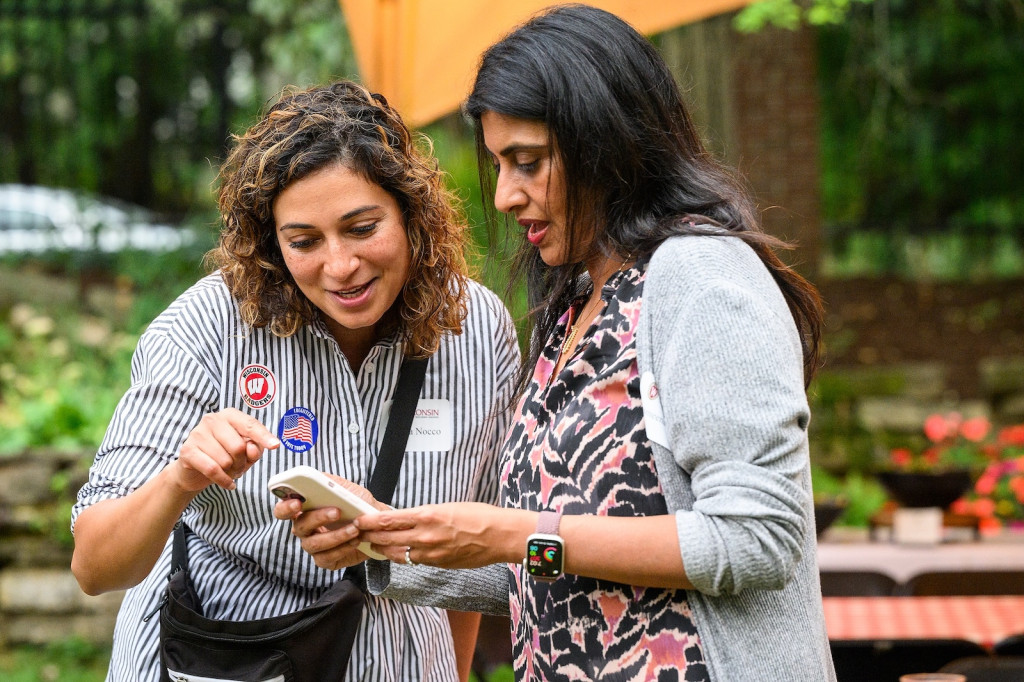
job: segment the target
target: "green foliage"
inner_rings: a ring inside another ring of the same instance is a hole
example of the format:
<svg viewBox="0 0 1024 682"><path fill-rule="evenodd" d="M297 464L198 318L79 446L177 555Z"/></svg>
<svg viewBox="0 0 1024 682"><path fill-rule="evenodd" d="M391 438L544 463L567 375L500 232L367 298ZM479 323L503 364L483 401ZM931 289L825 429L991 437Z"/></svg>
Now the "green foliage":
<svg viewBox="0 0 1024 682"><path fill-rule="evenodd" d="M1024 276L1024 149L1019 136L1020 112L1024 110L1024 79L1020 79L1020 64L1024 62L1024 16L1019 3L1000 0L940 0L923 4L906 0L758 0L737 13L734 24L741 31L757 31L771 25L793 30L803 24L819 25L819 88L821 95L822 208L826 232L824 275L835 277L896 274L925 279L969 279Z"/></svg>
<svg viewBox="0 0 1024 682"><path fill-rule="evenodd" d="M481 681L475 674L471 673L470 678L471 682L511 682L515 679L513 667L507 664L496 667L485 679Z"/></svg>
<svg viewBox="0 0 1024 682"><path fill-rule="evenodd" d="M475 144L472 131L459 116L453 115L425 128L424 133L431 141L440 166L448 175L449 187L462 202L470 227L469 259L477 276L483 283L503 297L508 308L516 321L521 345L526 344L526 295L522 286L510 292L508 270L519 238L518 234L507 230L507 222L501 214L494 216L496 225L488 226L478 178Z"/></svg>
<svg viewBox="0 0 1024 682"><path fill-rule="evenodd" d="M0 651L0 677L7 682L100 682L105 679L110 653L109 647L98 647L81 639L71 638L49 644L44 647L21 647L8 651Z"/></svg>
<svg viewBox="0 0 1024 682"><path fill-rule="evenodd" d="M816 500L837 502L846 508L835 524L856 527L867 527L872 516L880 510L887 500L885 489L872 477L856 471L850 472L843 476L835 475L820 467L815 467L812 472L812 484Z"/></svg>
<svg viewBox="0 0 1024 682"><path fill-rule="evenodd" d="M825 229L826 248L820 266L822 276L833 278L898 275L911 280L964 281L1024 276L1024 244L1019 236L1002 233L966 233L954 231L925 234L911 234L904 230L885 231L865 229L839 228L833 225Z"/></svg>
<svg viewBox="0 0 1024 682"><path fill-rule="evenodd" d="M122 252L109 261L116 274L84 295L87 301L72 287L63 292L56 284L62 280L33 272L29 266L6 271L0 291L0 428L6 436L0 444L0 455L18 453L27 448L46 447L69 451L92 450L99 445L114 408L130 382L130 359L141 331L169 302L202 275L200 260L204 245L168 254ZM29 286L40 291L26 291L25 282ZM3 300L17 301L4 305Z"/></svg>
<svg viewBox="0 0 1024 682"><path fill-rule="evenodd" d="M812 25L839 24L845 19L853 4L869 4L875 0L814 0L809 3L799 3L795 0L757 0L741 10L734 19L734 26L741 32L757 32L770 25L790 30L794 30L804 23Z"/></svg>
<svg viewBox="0 0 1024 682"><path fill-rule="evenodd" d="M809 388L808 394L812 415L809 432L811 444L812 461L823 468L857 471L868 471L872 469L875 455L875 436L861 425L856 413L857 399L865 395L891 395L899 392L903 381L897 374L884 372L855 375L849 371L843 372L820 371Z"/></svg>
<svg viewBox="0 0 1024 682"><path fill-rule="evenodd" d="M214 205L211 187L230 132L247 126L265 102L286 85L309 84L356 72L337 0L219 0L198 3L187 0L150 0L138 3L138 12L113 11L109 2L75 3L73 8L56 0L39 0L20 12L0 10L0 175L0 182L17 182L82 188L177 214Z"/></svg>
<svg viewBox="0 0 1024 682"><path fill-rule="evenodd" d="M970 260L974 246L970 239L987 238L986 250L995 254L999 245L1016 241L1017 274L1024 219L1024 146L1020 141L1020 112L1024 110L1024 79L1020 79L1020 64L1024 62L1024 14L1017 5L999 0L939 0L925 4L903 0L877 0L869 7L853 7L845 24L824 26L819 31L819 67L822 98L823 208L833 241L851 241L859 232L870 231L914 237L924 234L955 234L965 240L949 247L964 250L941 260ZM1007 267L1001 261L993 269Z"/></svg>
<svg viewBox="0 0 1024 682"><path fill-rule="evenodd" d="M263 77L274 91L285 85L309 86L342 77L358 79L354 54L346 32L343 15L337 0L251 0L247 10L260 16L269 29L260 47L261 52L267 61L267 73Z"/></svg>
<svg viewBox="0 0 1024 682"><path fill-rule="evenodd" d="M127 385L130 356L136 341L136 336L113 330L106 321L96 318L81 319L65 310L48 313L28 304L18 304L7 311L0 329L0 357L6 358L0 365L0 425L6 436L0 444L0 453L17 453L27 448L44 446L71 451L98 445L113 409Z"/></svg>
<svg viewBox="0 0 1024 682"><path fill-rule="evenodd" d="M154 318L178 295L207 272L203 265L203 256L216 242L216 231L211 227L202 232L202 238L195 244L171 254L159 254L144 252L121 252L114 261L113 269L122 285L130 288L133 295L132 304L122 319L124 329L141 331Z"/></svg>

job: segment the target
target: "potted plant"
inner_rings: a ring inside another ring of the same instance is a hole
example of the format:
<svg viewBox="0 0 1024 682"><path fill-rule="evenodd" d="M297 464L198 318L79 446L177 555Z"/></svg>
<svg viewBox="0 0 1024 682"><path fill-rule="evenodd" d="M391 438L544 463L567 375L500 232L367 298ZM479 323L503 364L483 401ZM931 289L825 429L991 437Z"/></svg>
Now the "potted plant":
<svg viewBox="0 0 1024 682"><path fill-rule="evenodd" d="M923 434L926 440L924 448L900 447L890 450L888 466L877 474L879 480L889 493L900 505L911 508L932 507L947 508L970 488L974 477L994 459L987 442L991 429L990 421L982 417L964 419L956 412L945 414L932 414L925 420Z"/></svg>
<svg viewBox="0 0 1024 682"><path fill-rule="evenodd" d="M987 453L990 459L967 494L953 503L951 511L962 514L971 514L979 517L979 530L984 534L996 534L1006 528L1024 531L1024 424L1001 428L993 442L987 445Z"/></svg>

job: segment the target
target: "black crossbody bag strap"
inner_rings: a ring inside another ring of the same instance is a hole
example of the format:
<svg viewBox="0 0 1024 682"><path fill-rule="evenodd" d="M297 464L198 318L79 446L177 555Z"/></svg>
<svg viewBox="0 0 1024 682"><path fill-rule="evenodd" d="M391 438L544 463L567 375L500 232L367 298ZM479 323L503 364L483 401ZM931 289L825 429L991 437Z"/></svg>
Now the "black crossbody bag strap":
<svg viewBox="0 0 1024 682"><path fill-rule="evenodd" d="M378 458L367 488L377 501L389 504L396 488L419 395L424 379L429 358L403 360L393 398L388 422ZM186 525L180 521L175 528L172 551L171 575L180 570L187 570ZM362 573L362 563L345 571L351 578Z"/></svg>
<svg viewBox="0 0 1024 682"><path fill-rule="evenodd" d="M381 448L367 488L377 501L389 504L396 488L415 411L429 358L422 359L407 359L403 361L391 406L389 418Z"/></svg>
<svg viewBox="0 0 1024 682"><path fill-rule="evenodd" d="M398 380L393 397L384 437L375 466L370 478L367 489L377 501L389 504L396 488L415 411L429 358L423 359L405 359L401 367ZM365 564L361 563L346 569L345 577L354 580L366 591Z"/></svg>

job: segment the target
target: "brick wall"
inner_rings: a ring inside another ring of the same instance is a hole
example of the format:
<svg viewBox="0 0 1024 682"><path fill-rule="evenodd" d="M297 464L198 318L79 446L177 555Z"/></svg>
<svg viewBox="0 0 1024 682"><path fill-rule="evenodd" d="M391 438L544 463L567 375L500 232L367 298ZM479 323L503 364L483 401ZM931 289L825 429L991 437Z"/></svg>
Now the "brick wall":
<svg viewBox="0 0 1024 682"><path fill-rule="evenodd" d="M821 231L818 142L819 108L816 77L815 33L810 28L795 32L769 28L753 35L739 34L731 25L732 15L724 15L671 31L659 37L659 47L676 76L694 116L695 124L711 150L743 174L758 203L766 232L798 243L797 251L781 255L807 275L815 276L822 247Z"/></svg>
<svg viewBox="0 0 1024 682"><path fill-rule="evenodd" d="M818 144L819 108L816 75L815 35L810 29L793 32L780 29L768 29L753 35L736 35L732 61L733 122L739 168L751 184L763 213L764 227L770 233L799 243L799 250L789 259L808 275L816 273L821 251L821 228Z"/></svg>

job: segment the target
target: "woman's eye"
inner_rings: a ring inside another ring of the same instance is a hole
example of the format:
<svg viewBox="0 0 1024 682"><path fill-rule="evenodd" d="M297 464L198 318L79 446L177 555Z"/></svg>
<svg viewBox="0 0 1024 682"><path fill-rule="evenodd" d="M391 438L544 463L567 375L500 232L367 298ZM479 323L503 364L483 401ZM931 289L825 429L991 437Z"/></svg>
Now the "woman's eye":
<svg viewBox="0 0 1024 682"><path fill-rule="evenodd" d="M377 229L379 223L375 222L370 224L356 226L352 228L351 233L358 235L367 235L371 233Z"/></svg>
<svg viewBox="0 0 1024 682"><path fill-rule="evenodd" d="M306 249L310 247L315 243L316 239L305 239L303 240L292 241L288 243L289 248L300 250Z"/></svg>
<svg viewBox="0 0 1024 682"><path fill-rule="evenodd" d="M533 173L537 169L538 165L538 160L533 160L531 161L517 162L516 167L519 172L526 173Z"/></svg>

